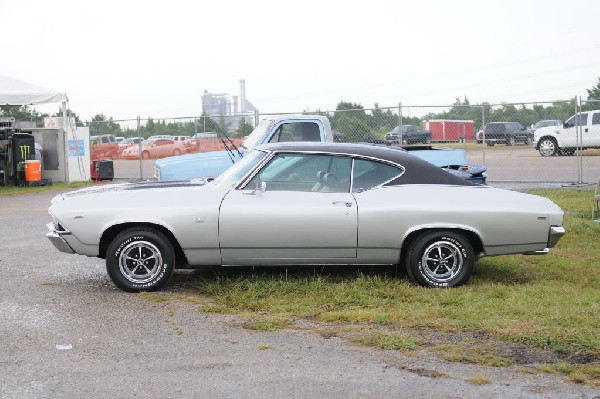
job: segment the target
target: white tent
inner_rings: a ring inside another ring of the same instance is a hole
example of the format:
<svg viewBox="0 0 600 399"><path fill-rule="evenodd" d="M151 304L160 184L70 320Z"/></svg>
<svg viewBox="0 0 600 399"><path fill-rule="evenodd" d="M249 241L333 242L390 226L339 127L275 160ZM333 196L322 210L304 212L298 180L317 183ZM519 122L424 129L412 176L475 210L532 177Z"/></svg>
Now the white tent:
<svg viewBox="0 0 600 399"><path fill-rule="evenodd" d="M48 103L67 103L68 99L66 94L34 85L23 81L0 75L0 105L30 105Z"/></svg>
<svg viewBox="0 0 600 399"><path fill-rule="evenodd" d="M57 169L45 170L51 179L68 182L79 180L87 180L89 176L89 153L83 156L78 153L73 156L69 155L71 150L69 146L70 142L74 142L77 147L77 142L82 142L89 149L89 129L84 133L84 137L77 137L77 128L67 123L67 114L68 98L66 94L34 85L30 83L0 75L0 105L11 105L20 106L53 103L61 103L62 123L57 130L58 134L55 139L56 157L60 160L57 164ZM38 132L45 129L37 129ZM37 131L33 131L34 137Z"/></svg>

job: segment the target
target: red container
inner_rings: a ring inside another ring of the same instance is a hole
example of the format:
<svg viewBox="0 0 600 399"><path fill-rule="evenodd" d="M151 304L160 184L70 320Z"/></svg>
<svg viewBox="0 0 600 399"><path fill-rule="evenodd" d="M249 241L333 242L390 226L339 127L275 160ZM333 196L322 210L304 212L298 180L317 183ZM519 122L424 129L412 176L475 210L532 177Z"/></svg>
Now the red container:
<svg viewBox="0 0 600 399"><path fill-rule="evenodd" d="M468 141L473 140L473 136L475 129L475 124L473 120L430 120L425 122L424 130L430 130L432 133L432 141Z"/></svg>
<svg viewBox="0 0 600 399"><path fill-rule="evenodd" d="M30 182L41 181L41 162L38 160L26 160L24 166L25 177L25 181Z"/></svg>

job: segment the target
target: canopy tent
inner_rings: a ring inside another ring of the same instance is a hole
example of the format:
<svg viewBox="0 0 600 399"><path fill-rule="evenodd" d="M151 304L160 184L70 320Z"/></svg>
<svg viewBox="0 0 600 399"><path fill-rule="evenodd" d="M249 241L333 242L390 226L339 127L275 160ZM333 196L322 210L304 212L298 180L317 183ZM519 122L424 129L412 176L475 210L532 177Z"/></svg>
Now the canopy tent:
<svg viewBox="0 0 600 399"><path fill-rule="evenodd" d="M62 114L62 124L59 128L59 135L53 140L57 141L54 145L57 160L62 159L63 161L56 163L57 169L51 168L45 170L50 174L55 173L49 177L63 181L70 182L71 173L70 170L81 170L81 175L85 181L89 175L89 165L86 170L82 165L82 156L79 154L70 158L69 153L70 149L68 145L72 139L77 140L76 128L72 125L68 124L67 117L68 98L66 94L60 92L37 86L27 82L0 75L0 106L7 105L21 106L54 103L60 103ZM45 153L51 154L50 150L45 149ZM85 159L89 162L89 156ZM71 158L75 159L73 162ZM77 176L75 172L73 175Z"/></svg>
<svg viewBox="0 0 600 399"><path fill-rule="evenodd" d="M48 103L64 103L68 102L67 94L59 92L41 87L19 80L0 75L0 105L30 105Z"/></svg>

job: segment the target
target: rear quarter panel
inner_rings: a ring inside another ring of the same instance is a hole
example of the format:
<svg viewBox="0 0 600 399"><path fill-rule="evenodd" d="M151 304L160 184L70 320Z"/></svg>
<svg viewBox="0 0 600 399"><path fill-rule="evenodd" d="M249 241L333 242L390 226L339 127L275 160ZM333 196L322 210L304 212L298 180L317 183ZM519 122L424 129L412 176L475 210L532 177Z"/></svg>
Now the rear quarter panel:
<svg viewBox="0 0 600 399"><path fill-rule="evenodd" d="M355 194L358 207L358 236L359 256L371 256L373 248L386 248L391 257L392 253L398 255L403 241L413 232L425 229L457 229L471 231L481 239L486 256L542 250L546 247L550 220L562 222L562 210L546 198L488 187L425 185L406 185L404 186L386 187Z"/></svg>

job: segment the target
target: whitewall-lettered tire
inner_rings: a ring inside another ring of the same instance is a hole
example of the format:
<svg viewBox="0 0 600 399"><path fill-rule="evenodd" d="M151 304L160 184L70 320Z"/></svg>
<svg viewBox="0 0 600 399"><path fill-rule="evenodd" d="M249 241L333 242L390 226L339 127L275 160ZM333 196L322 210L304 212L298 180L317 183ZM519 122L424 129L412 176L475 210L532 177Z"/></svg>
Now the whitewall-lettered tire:
<svg viewBox="0 0 600 399"><path fill-rule="evenodd" d="M471 274L474 263L474 255L471 243L460 233L449 231L432 231L421 234L412 241L406 253L405 262L408 275L413 282L426 287L439 288L457 287L467 282Z"/></svg>
<svg viewBox="0 0 600 399"><path fill-rule="evenodd" d="M175 254L171 242L160 232L151 228L138 227L125 230L115 237L108 247L106 257L106 264L108 275L117 287L128 292L153 291L159 289L169 278L174 268Z"/></svg>

